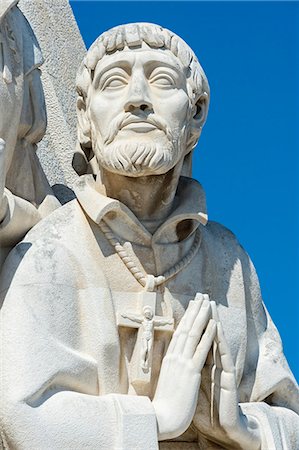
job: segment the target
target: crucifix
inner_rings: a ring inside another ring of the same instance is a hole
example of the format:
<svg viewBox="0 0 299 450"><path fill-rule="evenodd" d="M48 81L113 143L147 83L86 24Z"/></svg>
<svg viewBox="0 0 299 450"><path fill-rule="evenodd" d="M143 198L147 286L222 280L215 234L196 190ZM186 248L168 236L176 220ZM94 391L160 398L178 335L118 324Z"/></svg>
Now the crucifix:
<svg viewBox="0 0 299 450"><path fill-rule="evenodd" d="M152 358L153 354L154 334L156 330L169 332L173 332L174 328L174 319L171 317L155 316L157 292L152 292L144 290L141 294L141 311L137 312L129 310L118 313L118 326L133 328L138 329L136 343L130 363L130 374L131 382L135 390L140 394L145 394L150 384L151 378Z"/></svg>
<svg viewBox="0 0 299 450"><path fill-rule="evenodd" d="M103 218L99 223L101 230L113 247L120 258L136 280L144 289L141 294L141 301L142 307L138 313L134 311L125 311L117 313L117 325L120 327L138 328L136 343L130 363L130 381L136 392L140 395L146 395L151 382L152 358L154 339L154 333L156 330L168 332L173 332L174 328L174 322L173 317L161 316L156 315L157 288L165 283L186 267L191 261L197 252L201 242L201 232L197 230L194 240L194 244L183 258L176 264L161 275L155 276L144 272L131 257L124 247L113 234Z"/></svg>

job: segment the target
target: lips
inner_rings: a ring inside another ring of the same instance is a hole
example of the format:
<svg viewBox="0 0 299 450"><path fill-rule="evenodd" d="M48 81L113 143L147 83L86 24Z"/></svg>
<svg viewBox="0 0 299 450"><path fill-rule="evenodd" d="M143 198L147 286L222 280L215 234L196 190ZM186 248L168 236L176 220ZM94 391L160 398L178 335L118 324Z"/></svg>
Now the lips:
<svg viewBox="0 0 299 450"><path fill-rule="evenodd" d="M123 129L130 130L138 132L148 132L157 129L157 126L153 124L149 121L143 120L145 119L135 117L131 117L123 121L120 128Z"/></svg>
<svg viewBox="0 0 299 450"><path fill-rule="evenodd" d="M155 129L157 129L157 127L147 122L132 122L122 127L122 129L126 129L132 130L138 132L146 132L151 131Z"/></svg>

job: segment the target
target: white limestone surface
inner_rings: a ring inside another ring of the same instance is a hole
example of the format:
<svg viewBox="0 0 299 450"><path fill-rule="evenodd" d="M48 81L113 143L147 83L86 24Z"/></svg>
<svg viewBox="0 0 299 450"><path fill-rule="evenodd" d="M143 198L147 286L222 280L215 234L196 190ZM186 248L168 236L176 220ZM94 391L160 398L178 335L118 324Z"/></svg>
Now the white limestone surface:
<svg viewBox="0 0 299 450"><path fill-rule="evenodd" d="M68 0L20 0L19 6L29 21L38 39L44 59L42 70L42 79L45 95L48 119L48 124L45 136L39 145L38 156L51 186L59 184L72 187L78 176L72 167L72 159L77 137L76 132L76 97L75 82L77 70L85 54L86 49L70 6ZM63 202L70 198L70 193L61 187L57 186L53 189L59 198Z"/></svg>
<svg viewBox="0 0 299 450"><path fill-rule="evenodd" d="M6 0L0 4L0 97L1 102L0 117L0 269L8 252L25 234L30 228L60 204L55 198L36 155L36 145L44 136L46 124L46 114L43 90L41 84L39 68L42 62L42 58L38 43L30 26L16 5L18 1Z"/></svg>
<svg viewBox="0 0 299 450"><path fill-rule="evenodd" d="M222 225L208 220L204 192L200 184L191 178L190 159L208 115L209 85L205 74L192 50L174 33L157 25L139 23L116 27L101 35L92 46L78 71L77 88L78 139L81 150L92 163L96 175L82 175L75 186L76 198L54 212L36 225L8 256L0 279L1 323L1 436L4 448L35 449L192 449L295 450L299 448L298 387L284 357L279 335L263 303L256 273L251 260L234 235Z"/></svg>

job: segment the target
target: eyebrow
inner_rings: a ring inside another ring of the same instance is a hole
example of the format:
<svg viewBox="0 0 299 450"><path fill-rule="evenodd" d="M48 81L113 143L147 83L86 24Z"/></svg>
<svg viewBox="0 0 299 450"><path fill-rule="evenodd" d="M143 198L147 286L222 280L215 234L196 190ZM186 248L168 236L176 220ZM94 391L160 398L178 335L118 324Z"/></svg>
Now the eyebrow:
<svg viewBox="0 0 299 450"><path fill-rule="evenodd" d="M125 60L120 60L116 61L106 64L103 68L99 70L99 72L96 71L96 74L94 79L93 82L97 85L99 81L103 74L111 69L120 67L123 69L125 68L122 66L132 67L132 66L128 61L128 60L123 59Z"/></svg>
<svg viewBox="0 0 299 450"><path fill-rule="evenodd" d="M163 68L167 68L171 69L180 74L180 69L179 65L176 65L168 63L164 61L150 60L145 65L145 71L147 71L147 66L150 66L154 64L152 63L156 63L151 71L151 72L155 69L159 67Z"/></svg>
<svg viewBox="0 0 299 450"><path fill-rule="evenodd" d="M107 64L101 69L97 72L95 76L93 81L94 85L98 86L100 79L106 71L107 72L114 68L119 68L119 67L124 70L129 74L129 70L127 69L132 69L133 64L126 59L121 59ZM144 64L145 70L146 71L147 71L147 67L153 65L154 62L155 64L155 68L154 66L153 70L160 66L169 68L179 73L179 67L177 64L176 66L165 61L154 59L148 61Z"/></svg>

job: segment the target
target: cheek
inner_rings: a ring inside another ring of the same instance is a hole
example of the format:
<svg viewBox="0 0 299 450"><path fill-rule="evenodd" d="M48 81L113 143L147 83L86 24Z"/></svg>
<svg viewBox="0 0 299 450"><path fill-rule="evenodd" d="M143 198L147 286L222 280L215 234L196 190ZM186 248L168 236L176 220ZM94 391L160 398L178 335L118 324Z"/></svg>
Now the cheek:
<svg viewBox="0 0 299 450"><path fill-rule="evenodd" d="M104 96L96 95L93 99L89 107L90 115L90 119L95 123L97 128L101 131L106 131L109 126L111 122L119 113L119 109L118 102L109 98L109 99Z"/></svg>
<svg viewBox="0 0 299 450"><path fill-rule="evenodd" d="M101 129L106 127L107 115L105 112L106 106L102 102L95 99L93 99L89 107L89 117L92 123L95 127L101 131L103 130Z"/></svg>
<svg viewBox="0 0 299 450"><path fill-rule="evenodd" d="M157 104L157 113L163 117L168 121L170 126L182 128L188 117L189 105L189 99L187 95L184 90L179 90L174 93L163 98L158 99Z"/></svg>

